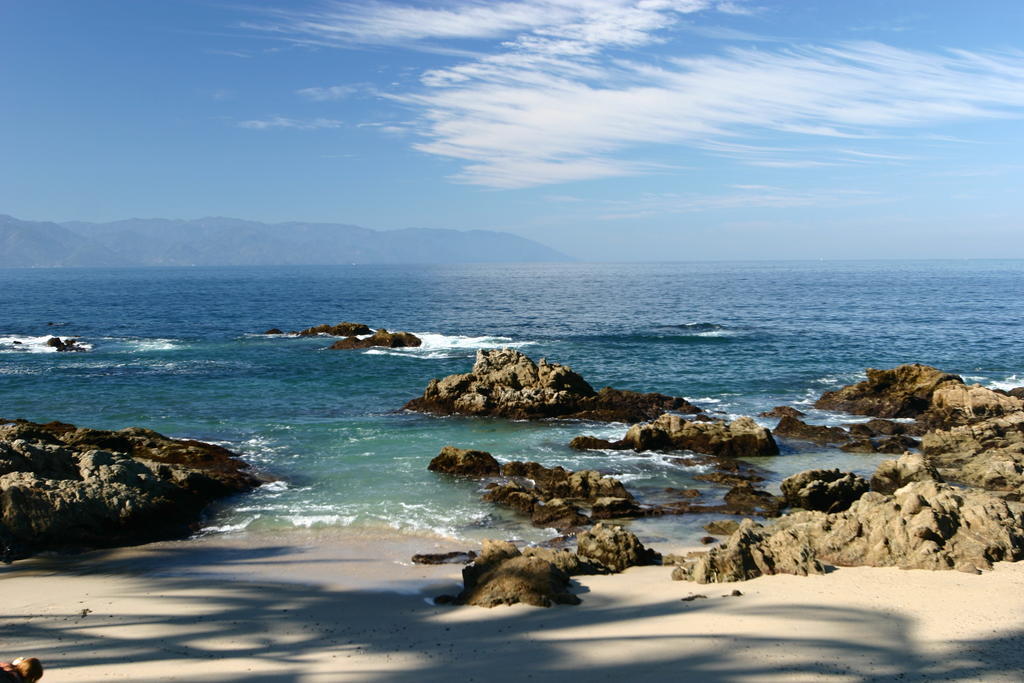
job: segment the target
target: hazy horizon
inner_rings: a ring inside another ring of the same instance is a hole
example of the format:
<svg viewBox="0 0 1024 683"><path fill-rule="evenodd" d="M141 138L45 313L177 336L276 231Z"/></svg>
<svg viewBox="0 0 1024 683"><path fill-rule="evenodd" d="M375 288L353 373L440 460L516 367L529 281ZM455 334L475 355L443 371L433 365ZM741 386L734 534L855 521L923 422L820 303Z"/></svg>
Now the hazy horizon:
<svg viewBox="0 0 1024 683"><path fill-rule="evenodd" d="M506 231L585 261L669 261L1021 258L1024 51L1019 47L1024 5L1004 0L973 6L960 3L825 3L806 0L524 0L513 2L389 0L370 4L329 0L249 5L197 0L169 3L57 0L47 3L10 3L0 10L0 53L12 67L0 73L0 88L9 95L0 116L5 158L0 167L0 211L28 221L109 222L140 215L170 218L230 216L249 221L349 224L380 231L410 228Z"/></svg>

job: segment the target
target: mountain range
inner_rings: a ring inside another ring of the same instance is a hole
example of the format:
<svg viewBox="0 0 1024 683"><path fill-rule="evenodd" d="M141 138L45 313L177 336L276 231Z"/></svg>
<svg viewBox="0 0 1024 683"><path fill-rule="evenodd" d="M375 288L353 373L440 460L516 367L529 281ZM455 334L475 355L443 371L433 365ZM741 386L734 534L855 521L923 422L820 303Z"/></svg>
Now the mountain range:
<svg viewBox="0 0 1024 683"><path fill-rule="evenodd" d="M224 217L211 217L191 220L175 219L130 219L107 223L26 221L0 214L0 267L141 266L212 266L446 263L568 261L568 256L532 240L499 231L412 228L380 231L347 224L290 222L270 224Z"/></svg>

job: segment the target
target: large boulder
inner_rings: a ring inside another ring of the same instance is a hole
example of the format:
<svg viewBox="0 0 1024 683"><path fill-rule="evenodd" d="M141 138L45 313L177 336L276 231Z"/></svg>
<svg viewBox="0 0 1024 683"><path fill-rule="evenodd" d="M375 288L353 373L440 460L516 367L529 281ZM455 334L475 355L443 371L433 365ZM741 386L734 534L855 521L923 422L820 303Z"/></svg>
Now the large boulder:
<svg viewBox="0 0 1024 683"><path fill-rule="evenodd" d="M979 422L942 429L934 429L926 433L922 440L922 451L942 474L949 479L992 490L1006 492L1018 499L1024 498L1024 411L1018 411Z"/></svg>
<svg viewBox="0 0 1024 683"><path fill-rule="evenodd" d="M479 478L499 475L501 471L500 465L491 454L485 451L462 449L451 446L444 446L438 456L431 460L427 470L453 475Z"/></svg>
<svg viewBox="0 0 1024 683"><path fill-rule="evenodd" d="M931 406L933 394L943 385L963 383L959 376L943 372L933 367L917 364L907 364L891 369L867 369L867 380L823 394L815 404L816 408L884 418L916 418L922 416Z"/></svg>
<svg viewBox="0 0 1024 683"><path fill-rule="evenodd" d="M936 469L929 463L924 455L919 453L907 453L894 460L886 460L879 464L871 478L870 483L871 490L885 494L893 494L897 490L911 483L923 481L943 481Z"/></svg>
<svg viewBox="0 0 1024 683"><path fill-rule="evenodd" d="M659 553L644 546L635 535L619 526L598 523L594 527L577 535L577 553L579 557L608 572L617 573L629 567L661 563L661 557Z"/></svg>
<svg viewBox="0 0 1024 683"><path fill-rule="evenodd" d="M262 482L247 471L247 467L235 454L221 447L196 441L171 439L150 430L136 428L114 431L83 429L64 423L37 424L23 421L5 422L0 427L0 556L14 560L44 550L72 550L134 544L186 535L197 526L201 510L214 499L252 489Z"/></svg>
<svg viewBox="0 0 1024 683"><path fill-rule="evenodd" d="M607 388L598 392L578 374L566 366L541 360L537 363L513 348L492 350L478 350L472 372L431 380L423 395L408 402L405 409L443 415L453 414L503 417L513 419L570 418L610 421L637 422L654 417L667 410L695 413L701 411L683 399L654 393L644 394Z"/></svg>
<svg viewBox="0 0 1024 683"><path fill-rule="evenodd" d="M975 573L999 561L1016 561L1024 558L1024 512L987 492L958 489L935 481L918 481L904 486L891 495L868 491L844 513L801 512L783 517L770 526L758 529L748 521L720 548L693 559L677 572L679 578L702 582L742 580L766 573L808 573L812 560L839 566L870 566L941 570L955 569Z"/></svg>
<svg viewBox="0 0 1024 683"><path fill-rule="evenodd" d="M770 431L748 417L741 417L731 422L719 421L708 422L688 420L676 414L667 413L652 422L631 426L620 444L637 451L656 450L686 450L723 457L753 457L779 454L778 447Z"/></svg>
<svg viewBox="0 0 1024 683"><path fill-rule="evenodd" d="M464 590L456 597L456 603L488 607L521 603L548 608L554 604L579 604L580 599L569 591L570 579L567 573L550 562L538 556L525 556L510 542L485 540L480 555L474 562L463 569Z"/></svg>
<svg viewBox="0 0 1024 683"><path fill-rule="evenodd" d="M1024 410L1024 402L1020 398L995 391L977 384L969 386L957 383L946 383L936 389L932 396L931 406L927 417L930 424L942 426L972 423L1010 414Z"/></svg>
<svg viewBox="0 0 1024 683"><path fill-rule="evenodd" d="M390 332L382 328L378 330L368 337L362 337L350 336L333 343L329 348L333 350L362 349L375 347L396 348L418 347L422 345L422 339L408 332Z"/></svg>
<svg viewBox="0 0 1024 683"><path fill-rule="evenodd" d="M804 509L828 512L839 512L847 509L859 498L870 489L869 483L864 479L852 473L846 473L834 470L809 470L787 477L781 484L781 491L787 505Z"/></svg>

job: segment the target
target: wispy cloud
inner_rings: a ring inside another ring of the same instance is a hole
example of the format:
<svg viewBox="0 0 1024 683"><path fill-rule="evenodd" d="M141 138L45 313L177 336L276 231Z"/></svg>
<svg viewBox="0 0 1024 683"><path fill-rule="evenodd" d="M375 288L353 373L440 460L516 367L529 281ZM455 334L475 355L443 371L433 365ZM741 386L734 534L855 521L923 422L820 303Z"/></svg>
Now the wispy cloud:
<svg viewBox="0 0 1024 683"><path fill-rule="evenodd" d="M350 96L358 90L355 86L347 85L334 85L336 86L316 87L310 87L297 90L296 94L314 101L331 101L343 99Z"/></svg>
<svg viewBox="0 0 1024 683"><path fill-rule="evenodd" d="M867 162L874 150L868 145L856 155L840 154L823 143L853 143L902 135L918 135L929 126L988 118L1019 117L1024 113L1024 52L915 51L869 42L768 49L733 48L717 54L673 59L657 49L637 50L663 41L684 17L711 12L749 12L750 4L709 0L523 0L519 2L451 1L429 7L395 2L331 3L316 13L279 12L261 27L291 40L343 47L384 44L424 49L465 47L451 66L425 71L415 89L383 94L418 114L416 150L462 161L456 181L492 187L515 188L665 170L642 157L651 148L677 147L681 163L696 153L721 154L745 164L775 168L803 168ZM783 149L763 143L777 138L787 141Z"/></svg>
<svg viewBox="0 0 1024 683"><path fill-rule="evenodd" d="M275 116L267 119L255 120L245 120L237 123L238 127L255 130L264 130L278 128L288 128L306 130L339 128L344 124L341 120L319 118L304 120L295 119L279 116Z"/></svg>

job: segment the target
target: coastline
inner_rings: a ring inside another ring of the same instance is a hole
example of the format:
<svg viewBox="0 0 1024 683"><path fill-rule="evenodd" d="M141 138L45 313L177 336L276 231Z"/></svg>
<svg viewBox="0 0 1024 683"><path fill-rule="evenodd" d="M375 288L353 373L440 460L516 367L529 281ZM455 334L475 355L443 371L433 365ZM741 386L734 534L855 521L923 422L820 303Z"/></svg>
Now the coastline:
<svg viewBox="0 0 1024 683"><path fill-rule="evenodd" d="M401 561L401 553L457 550L459 543L439 538L311 531L276 535L213 536L63 557L43 557L0 567L0 591L7 616L2 631L5 654L38 656L48 668L44 681L167 680L238 681L380 681L559 680L571 673L576 681L659 680L689 675L709 681L762 680L1020 680L1021 670L1017 654L1024 643L1024 563L1000 563L978 577L957 572L862 567L837 569L824 576L769 576L739 583L707 585L670 581L671 567L634 567L619 575L577 577L583 604L546 609L521 606L493 608L434 606L428 598L456 587L461 565L420 566ZM692 593L708 596L684 602Z"/></svg>

